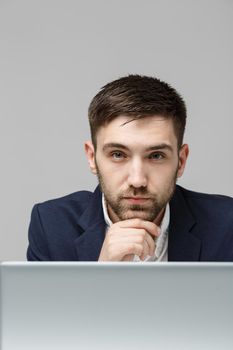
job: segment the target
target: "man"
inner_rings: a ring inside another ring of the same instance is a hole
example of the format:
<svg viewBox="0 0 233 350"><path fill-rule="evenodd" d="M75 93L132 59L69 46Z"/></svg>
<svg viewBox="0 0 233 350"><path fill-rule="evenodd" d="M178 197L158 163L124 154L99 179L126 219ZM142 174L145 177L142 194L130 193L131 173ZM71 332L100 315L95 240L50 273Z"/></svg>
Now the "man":
<svg viewBox="0 0 233 350"><path fill-rule="evenodd" d="M27 253L28 260L61 261L233 261L233 199L225 196L203 194L186 190L176 184L177 179L183 175L189 151L188 144L182 144L186 121L186 108L182 97L169 85L153 77L130 75L108 83L93 99L89 108L89 118L92 141L85 142L85 150L92 173L98 176L99 184L94 193L82 191L71 194L62 198L48 201L34 206L29 231L29 245Z"/></svg>

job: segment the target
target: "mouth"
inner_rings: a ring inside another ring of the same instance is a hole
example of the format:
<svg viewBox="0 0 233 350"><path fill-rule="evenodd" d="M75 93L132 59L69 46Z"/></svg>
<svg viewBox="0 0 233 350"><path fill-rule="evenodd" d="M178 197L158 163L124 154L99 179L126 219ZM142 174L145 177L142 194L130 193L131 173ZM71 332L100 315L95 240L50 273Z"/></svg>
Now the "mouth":
<svg viewBox="0 0 233 350"><path fill-rule="evenodd" d="M147 197L124 197L124 198L128 203L133 204L141 204L145 203L151 199Z"/></svg>

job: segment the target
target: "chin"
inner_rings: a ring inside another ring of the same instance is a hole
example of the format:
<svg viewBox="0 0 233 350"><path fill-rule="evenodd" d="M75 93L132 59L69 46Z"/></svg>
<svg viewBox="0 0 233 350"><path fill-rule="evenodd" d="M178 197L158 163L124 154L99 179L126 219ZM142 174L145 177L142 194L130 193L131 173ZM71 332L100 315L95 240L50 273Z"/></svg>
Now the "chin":
<svg viewBox="0 0 233 350"><path fill-rule="evenodd" d="M121 218L123 220L133 219L137 218L148 221L152 221L155 219L150 219L152 218L148 215L149 214L141 211L129 211L125 213L124 214Z"/></svg>

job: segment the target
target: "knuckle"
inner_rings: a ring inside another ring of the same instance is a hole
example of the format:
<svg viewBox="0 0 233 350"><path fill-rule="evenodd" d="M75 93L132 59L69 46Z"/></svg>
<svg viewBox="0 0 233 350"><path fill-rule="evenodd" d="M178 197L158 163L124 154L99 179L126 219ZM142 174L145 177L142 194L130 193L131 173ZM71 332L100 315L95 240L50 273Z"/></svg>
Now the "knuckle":
<svg viewBox="0 0 233 350"><path fill-rule="evenodd" d="M141 243L141 245L144 241L144 236L142 235L141 234L138 238L138 243Z"/></svg>
<svg viewBox="0 0 233 350"><path fill-rule="evenodd" d="M133 243L131 243L130 245L129 243L128 249L128 253L135 253L136 247L137 249L137 244Z"/></svg>
<svg viewBox="0 0 233 350"><path fill-rule="evenodd" d="M138 248L138 255L141 255L143 252L143 247L140 245Z"/></svg>
<svg viewBox="0 0 233 350"><path fill-rule="evenodd" d="M140 227L141 227L141 220L138 218L135 219L135 224Z"/></svg>
<svg viewBox="0 0 233 350"><path fill-rule="evenodd" d="M135 248L135 244L134 243L130 243L128 246L128 250L129 252L133 252Z"/></svg>
<svg viewBox="0 0 233 350"><path fill-rule="evenodd" d="M144 229L143 230L143 236L145 237L147 235L147 231Z"/></svg>
<svg viewBox="0 0 233 350"><path fill-rule="evenodd" d="M145 229L141 229L140 232L142 238L144 239L147 233Z"/></svg>

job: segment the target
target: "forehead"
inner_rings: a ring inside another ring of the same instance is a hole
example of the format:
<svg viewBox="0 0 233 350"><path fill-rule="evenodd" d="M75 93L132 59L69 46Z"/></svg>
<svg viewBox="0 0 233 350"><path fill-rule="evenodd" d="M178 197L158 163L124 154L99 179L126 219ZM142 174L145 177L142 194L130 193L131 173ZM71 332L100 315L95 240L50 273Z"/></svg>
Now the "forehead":
<svg viewBox="0 0 233 350"><path fill-rule="evenodd" d="M139 119L135 119L131 116L123 116L123 115L116 118L106 125L101 127L100 128L97 133L97 145L103 145L112 142L121 143L129 146L138 145L149 146L156 143L169 143L173 147L177 147L177 139L175 133L173 121L169 118L158 115L146 117Z"/></svg>

